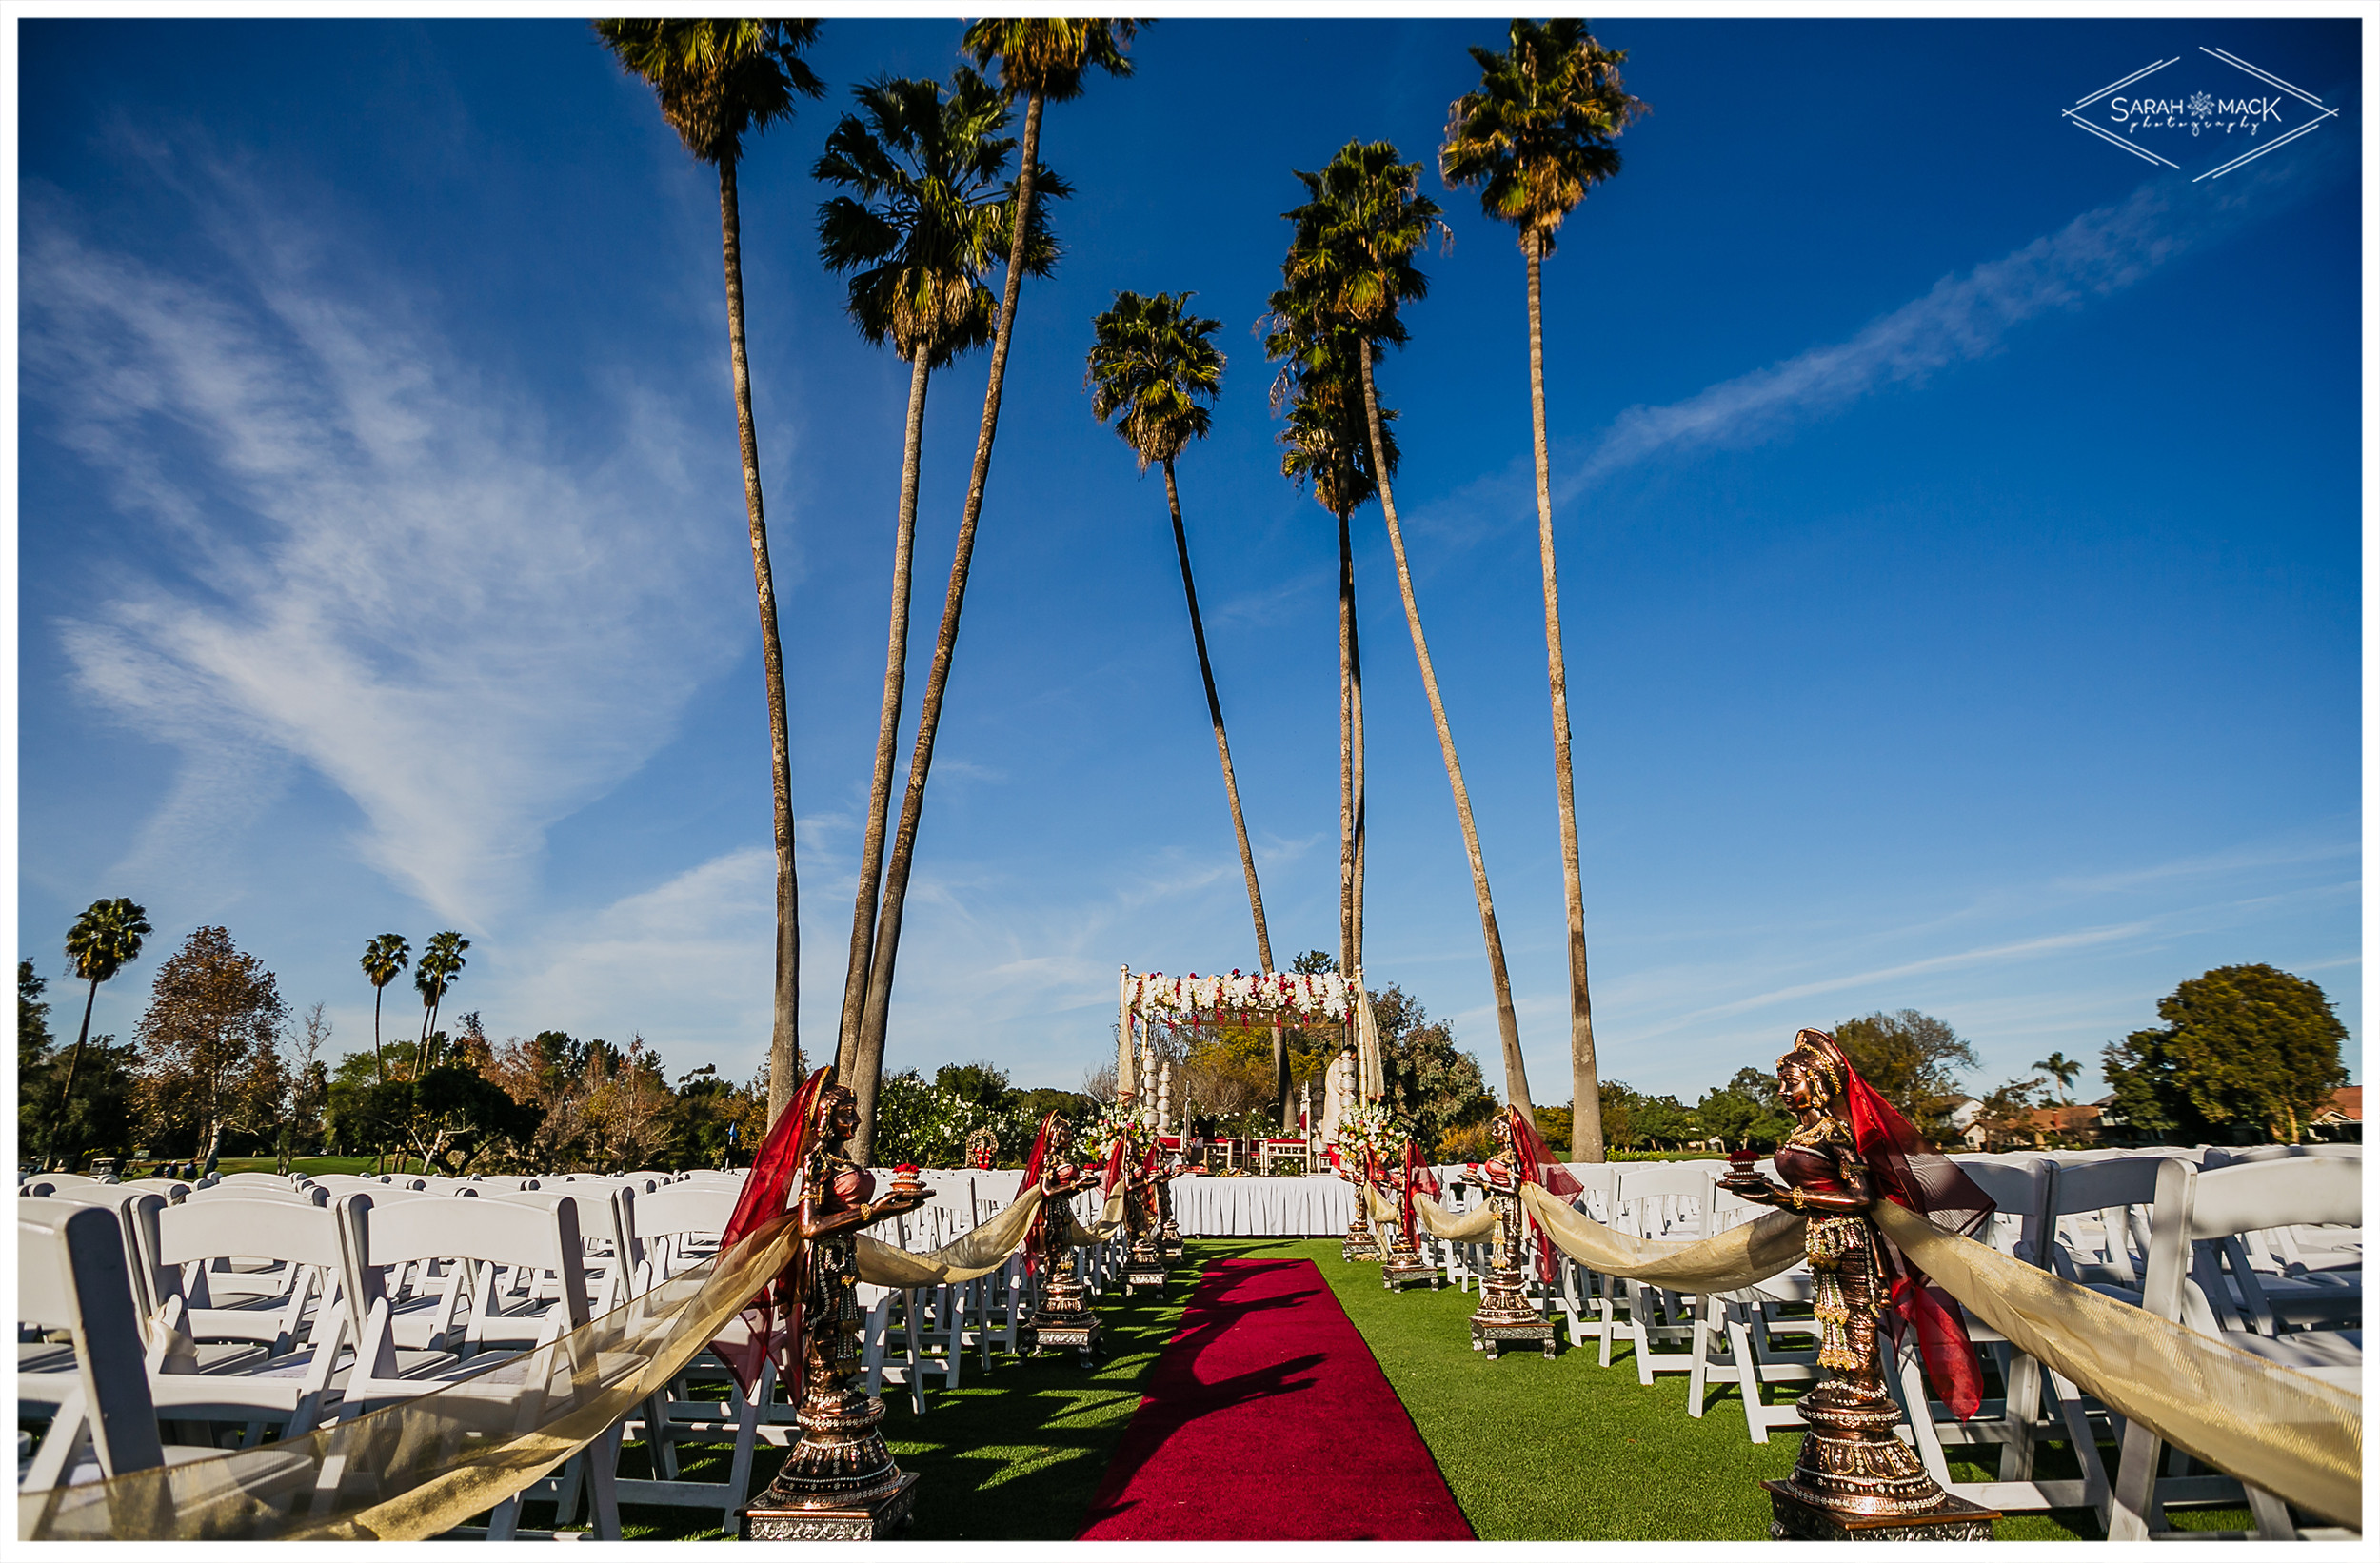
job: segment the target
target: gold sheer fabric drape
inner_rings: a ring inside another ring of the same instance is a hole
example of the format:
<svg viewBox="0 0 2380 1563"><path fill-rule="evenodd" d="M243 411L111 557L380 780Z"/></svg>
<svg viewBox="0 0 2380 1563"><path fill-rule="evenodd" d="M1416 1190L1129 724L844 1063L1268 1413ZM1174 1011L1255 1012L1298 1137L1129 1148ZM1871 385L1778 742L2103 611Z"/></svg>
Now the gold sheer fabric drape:
<svg viewBox="0 0 2380 1563"><path fill-rule="evenodd" d="M2016 1347L2194 1457L2339 1524L2361 1524L2362 1396L2260 1358L2027 1264L1982 1243L1950 1233L1898 1205L1878 1200L1874 1218L1915 1266Z"/></svg>
<svg viewBox="0 0 2380 1563"><path fill-rule="evenodd" d="M297 1438L26 1498L18 1505L21 1540L421 1539L440 1534L527 1487L595 1438L635 1404L664 1387L784 1266L801 1241L790 1213L741 1240L735 1247L556 1340L429 1394Z"/></svg>
<svg viewBox="0 0 2380 1563"><path fill-rule="evenodd" d="M1483 1203L1478 1209L1458 1215L1448 1211L1436 1200L1418 1195L1413 1202L1417 1218L1435 1237L1448 1241L1474 1242L1496 1237L1497 1225L1492 1205ZM1387 1201L1368 1186L1363 1190L1375 1218L1401 1219L1401 1213L1395 1201Z"/></svg>
<svg viewBox="0 0 2380 1563"><path fill-rule="evenodd" d="M856 1240L857 1267L862 1279L883 1287L911 1288L965 1282L999 1270L1022 1241L1042 1203L1042 1192L1036 1186L1003 1211L940 1248L924 1254L908 1253L863 1234Z"/></svg>
<svg viewBox="0 0 2380 1563"><path fill-rule="evenodd" d="M1125 1226L1126 1187L1121 1184L1107 1197L1101 1213L1093 1224L1086 1226L1074 1217L1071 1199L1058 1207L1059 1213L1070 1224L1070 1242L1076 1246L1087 1246L1105 1241L1114 1237Z"/></svg>
<svg viewBox="0 0 2380 1563"><path fill-rule="evenodd" d="M1640 1238L1609 1228L1535 1184L1521 1186L1522 1206L1558 1248L1579 1263L1597 1273L1644 1281L1670 1291L1697 1295L1739 1291L1790 1268L1805 1257L1805 1217L1790 1212L1774 1212L1708 1238L1687 1242Z"/></svg>

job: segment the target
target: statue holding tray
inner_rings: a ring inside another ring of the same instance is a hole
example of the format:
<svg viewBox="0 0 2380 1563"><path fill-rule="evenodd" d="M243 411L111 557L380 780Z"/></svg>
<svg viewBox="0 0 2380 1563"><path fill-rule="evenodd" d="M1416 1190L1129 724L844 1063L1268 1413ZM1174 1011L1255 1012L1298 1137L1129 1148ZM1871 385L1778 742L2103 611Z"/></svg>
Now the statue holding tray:
<svg viewBox="0 0 2380 1563"><path fill-rule="evenodd" d="M899 1469L881 1432L884 1404L854 1384L861 1354L856 1238L861 1228L920 1207L931 1197L910 1167L902 1167L883 1197L874 1198L874 1176L843 1154L859 1121L855 1096L848 1088L829 1083L817 1096L818 1145L803 1170L801 1227L806 1256L806 1287L801 1296L784 1298L788 1314L799 1310L803 1399L797 1417L802 1433L777 1477L747 1512L749 1539L871 1539L900 1529L910 1516L917 1476Z"/></svg>
<svg viewBox="0 0 2380 1563"><path fill-rule="evenodd" d="M1791 1477L1763 1483L1773 1494L1773 1537L1835 1540L1990 1539L1994 1514L1945 1494L1895 1434L1902 1415L1884 1383L1879 1328L1917 1332L1943 1396L1962 1417L1979 1403L1973 1355L1954 1306L1930 1290L1868 1217L1874 1199L1890 1197L1925 1214L1972 1214L1971 1228L1989 1218L1992 1202L1861 1079L1834 1036L1805 1028L1777 1065L1781 1098L1799 1121L1774 1157L1781 1184L1748 1169L1732 1169L1720 1185L1746 1200L1800 1212L1808 1217L1807 1256L1814 1282L1821 1381L1798 1401L1808 1430Z"/></svg>

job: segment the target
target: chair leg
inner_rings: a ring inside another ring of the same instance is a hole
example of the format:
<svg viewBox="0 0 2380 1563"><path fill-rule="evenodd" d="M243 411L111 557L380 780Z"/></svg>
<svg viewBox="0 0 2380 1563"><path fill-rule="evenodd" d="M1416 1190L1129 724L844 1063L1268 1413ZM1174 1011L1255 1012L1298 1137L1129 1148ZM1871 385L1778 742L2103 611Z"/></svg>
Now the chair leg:
<svg viewBox="0 0 2380 1563"><path fill-rule="evenodd" d="M623 1538L615 1482L624 1423L616 1420L585 1454L588 1464L587 1483L594 1533L597 1540L617 1541Z"/></svg>
<svg viewBox="0 0 2380 1563"><path fill-rule="evenodd" d="M2153 1432L2134 1421L2125 1429L2107 1525L2107 1538L2112 1543L2149 1540L2151 1508L2153 1499L2162 1442Z"/></svg>

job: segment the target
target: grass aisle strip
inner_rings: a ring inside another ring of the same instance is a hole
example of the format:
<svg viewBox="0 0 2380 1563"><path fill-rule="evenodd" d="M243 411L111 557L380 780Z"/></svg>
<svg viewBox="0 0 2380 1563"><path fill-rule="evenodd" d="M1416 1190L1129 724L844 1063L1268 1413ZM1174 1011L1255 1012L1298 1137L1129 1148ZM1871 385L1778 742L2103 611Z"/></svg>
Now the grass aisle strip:
<svg viewBox="0 0 2380 1563"><path fill-rule="evenodd" d="M1300 1258L1225 1258L1206 1266L1099 1491L1081 1540L1471 1540L1472 1534L1422 1441L1364 1342L1311 1261Z"/></svg>

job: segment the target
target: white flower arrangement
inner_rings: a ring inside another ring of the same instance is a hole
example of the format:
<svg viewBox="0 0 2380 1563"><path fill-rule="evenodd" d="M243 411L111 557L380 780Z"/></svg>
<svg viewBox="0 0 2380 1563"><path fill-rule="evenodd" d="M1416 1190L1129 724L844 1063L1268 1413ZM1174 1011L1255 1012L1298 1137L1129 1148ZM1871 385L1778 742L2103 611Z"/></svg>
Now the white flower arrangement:
<svg viewBox="0 0 2380 1563"><path fill-rule="evenodd" d="M1371 1102L1352 1109L1339 1116L1334 1144L1352 1169L1359 1166L1366 1153L1385 1163L1399 1152L1409 1134L1407 1126L1382 1102Z"/></svg>
<svg viewBox="0 0 2380 1563"><path fill-rule="evenodd" d="M1076 1131L1075 1145L1083 1164L1105 1163L1119 1138L1127 1141L1128 1152L1142 1150L1158 1138L1154 1111L1144 1108L1125 1108L1111 1102Z"/></svg>

